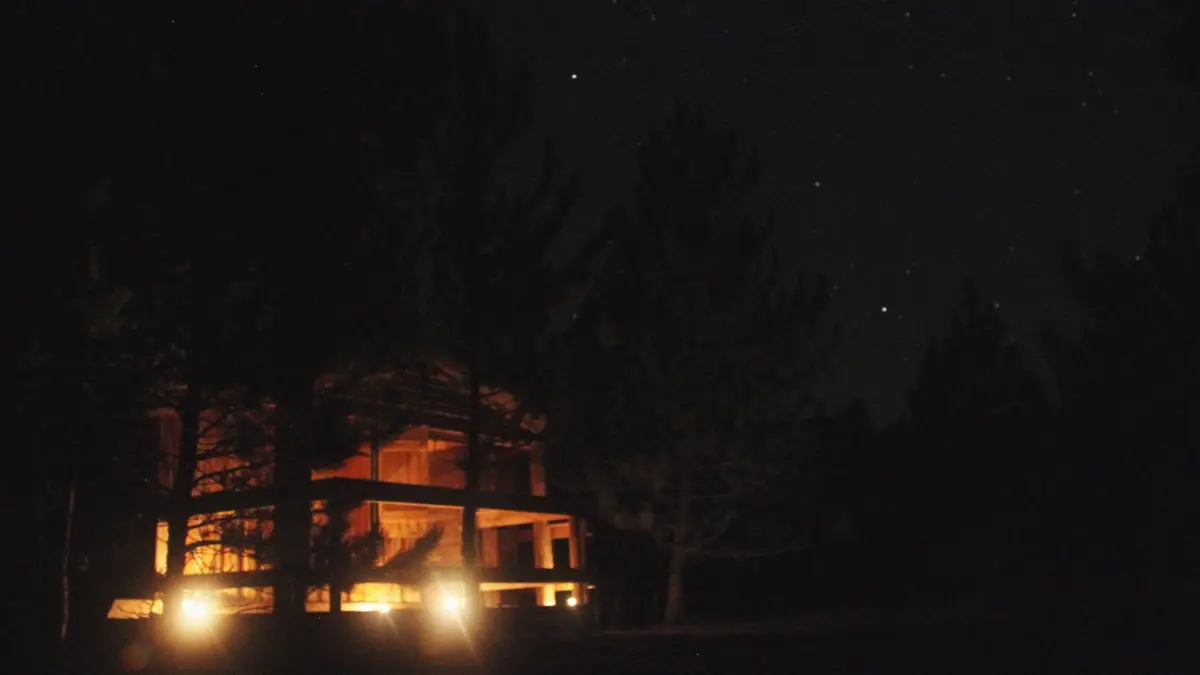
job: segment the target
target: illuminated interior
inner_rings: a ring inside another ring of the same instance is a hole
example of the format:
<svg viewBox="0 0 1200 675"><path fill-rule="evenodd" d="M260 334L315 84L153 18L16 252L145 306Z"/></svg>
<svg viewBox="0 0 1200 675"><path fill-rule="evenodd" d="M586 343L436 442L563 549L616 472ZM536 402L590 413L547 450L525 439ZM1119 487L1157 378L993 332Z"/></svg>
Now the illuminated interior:
<svg viewBox="0 0 1200 675"><path fill-rule="evenodd" d="M571 516L482 509L477 512L480 564L484 570L561 569L580 569L578 547L572 539ZM348 513L348 536L363 535L370 531L372 517L376 517L384 537L383 553L377 565L410 548L429 528L440 525L445 533L426 561L433 570L461 568L462 507L380 503L365 503ZM580 593L575 582L541 583L530 581L487 581L480 584L484 607L555 606L562 592ZM382 604L393 610L423 607L421 589L400 584L369 582L356 584L343 598L343 611L377 611ZM251 551L238 550L217 542L208 546L195 546L188 554L184 575L248 572L262 568ZM240 613L270 611L270 588L223 588L217 613ZM230 513L194 518L188 542L219 541L222 526L236 525L252 531L269 527L264 523ZM311 612L329 611L329 587L312 588L306 605ZM156 568L160 575L165 572L167 541L166 523L159 523L156 547ZM314 526L323 525L323 503L314 503Z"/></svg>
<svg viewBox="0 0 1200 675"><path fill-rule="evenodd" d="M575 606L586 603L587 585L583 582L585 526L580 519L549 506L540 454L535 447L492 443L497 448L482 478L481 493L519 496L534 509L494 508L483 498L476 515L477 543L482 579L479 587L485 608ZM434 578L462 567L463 506L462 433L419 425L372 452L369 446L337 469L313 472L313 485L341 480L355 488L369 489L373 486L419 486L439 489L422 493L395 492L396 498L362 500L346 514L346 537L362 537L375 530L382 534L382 551L375 566L405 555L430 529L439 528L443 535L422 559ZM191 516L189 523L184 613L199 621L206 616L272 612L271 587L263 575L271 566L255 554L271 531L271 506ZM371 581L363 577L342 594L342 612L379 612L424 608L444 611L459 601L434 587L389 582L376 575ZM269 466L258 459L229 455L219 438L207 437L201 444L194 495L259 487L269 481ZM112 605L109 618L144 618L163 611L160 593L152 599L117 599ZM172 458L178 446L179 424L171 411L156 413L164 457ZM160 578L166 573L167 525L158 523L153 567ZM306 605L309 612L327 612L330 608L329 587L311 587ZM314 534L325 524L325 501L313 502ZM220 433L220 424L209 421L205 428ZM171 485L169 469L161 476L164 485Z"/></svg>

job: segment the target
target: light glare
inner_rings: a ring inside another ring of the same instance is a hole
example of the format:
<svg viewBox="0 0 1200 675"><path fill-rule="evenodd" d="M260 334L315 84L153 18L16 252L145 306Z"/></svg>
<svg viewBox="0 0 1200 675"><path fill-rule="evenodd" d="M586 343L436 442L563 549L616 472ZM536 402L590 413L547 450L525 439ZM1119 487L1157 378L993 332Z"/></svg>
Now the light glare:
<svg viewBox="0 0 1200 675"><path fill-rule="evenodd" d="M182 628L193 630L207 627L211 625L215 617L215 609L211 603L204 601L192 599L183 599L181 606Z"/></svg>

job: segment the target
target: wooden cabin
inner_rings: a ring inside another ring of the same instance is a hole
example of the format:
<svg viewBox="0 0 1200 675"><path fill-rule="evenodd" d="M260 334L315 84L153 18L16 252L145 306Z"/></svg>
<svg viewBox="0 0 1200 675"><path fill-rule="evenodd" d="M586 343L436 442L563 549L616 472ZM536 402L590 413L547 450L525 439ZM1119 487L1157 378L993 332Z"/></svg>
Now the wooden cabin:
<svg viewBox="0 0 1200 675"><path fill-rule="evenodd" d="M346 520L349 538L376 532L383 536L375 569L361 569L342 597L342 611L384 611L416 609L453 601L453 596L466 590L462 585L462 540L465 493L465 390L455 370L439 366L430 387L428 373L404 403L406 424L392 436L363 443L358 454L334 469L312 471L311 491L314 534L320 531L329 501L352 504ZM491 390L484 398L486 418L481 428L489 451L476 502L480 592L484 608L584 605L588 599L585 566L586 523L548 492L538 420L514 419L515 403L506 393ZM211 410L202 416L198 463L194 484L185 579L185 610L195 602L218 614L272 612L271 565L253 543L271 529L270 447L247 451L244 439L235 451L221 448L237 435L236 421L228 411ZM167 525L157 523L154 569L160 585L146 597L117 599L111 607L109 618L143 618L161 612L161 580L166 571ZM164 466L159 478L164 487L172 485L172 469L180 438L180 419L173 409L162 409L151 414ZM380 566L411 547L432 528L441 528L442 537L427 555L423 574L397 577ZM309 613L330 611L329 585L310 586L306 606Z"/></svg>

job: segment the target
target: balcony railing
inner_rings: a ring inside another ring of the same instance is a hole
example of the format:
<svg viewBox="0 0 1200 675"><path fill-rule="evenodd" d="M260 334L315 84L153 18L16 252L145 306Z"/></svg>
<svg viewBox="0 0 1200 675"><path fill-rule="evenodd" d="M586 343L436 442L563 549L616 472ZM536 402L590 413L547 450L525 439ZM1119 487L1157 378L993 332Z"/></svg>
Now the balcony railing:
<svg viewBox="0 0 1200 675"><path fill-rule="evenodd" d="M308 497L315 500L339 499L355 501L374 501L390 503L465 507L468 495L466 491L454 488L343 478L326 478L312 481ZM198 514L256 508L274 505L279 500L277 490L269 487L203 494L193 499L190 508L191 514ZM480 492L475 497L476 508L548 514L569 514L578 510L577 505L560 498L492 492Z"/></svg>

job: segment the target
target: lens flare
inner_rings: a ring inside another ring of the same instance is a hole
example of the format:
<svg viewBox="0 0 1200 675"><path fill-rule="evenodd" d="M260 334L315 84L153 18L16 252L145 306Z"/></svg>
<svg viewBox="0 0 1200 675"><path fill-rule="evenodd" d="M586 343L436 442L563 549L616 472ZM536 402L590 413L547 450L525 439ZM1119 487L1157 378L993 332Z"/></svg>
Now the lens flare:
<svg viewBox="0 0 1200 675"><path fill-rule="evenodd" d="M180 623L182 629L189 630L197 630L207 628L213 624L217 611L211 602L197 599L184 599L181 606Z"/></svg>

